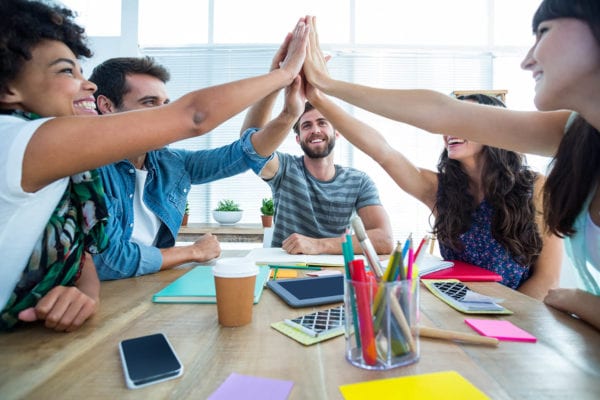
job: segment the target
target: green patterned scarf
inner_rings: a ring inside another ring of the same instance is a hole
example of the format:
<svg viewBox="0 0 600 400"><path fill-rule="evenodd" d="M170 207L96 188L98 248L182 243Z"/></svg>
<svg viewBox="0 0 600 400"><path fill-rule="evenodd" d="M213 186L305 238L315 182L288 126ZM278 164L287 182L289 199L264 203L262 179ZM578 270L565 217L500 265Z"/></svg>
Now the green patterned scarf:
<svg viewBox="0 0 600 400"><path fill-rule="evenodd" d="M25 269L7 304L0 314L0 330L6 330L14 326L18 321L19 312L34 305L55 286L73 286L80 274L85 258L84 252L99 253L107 247L108 239L104 231L108 215L101 178L96 170L73 175L70 179L66 190L52 214L40 239L36 244ZM28 119L34 119L35 115L20 113L12 114Z"/></svg>

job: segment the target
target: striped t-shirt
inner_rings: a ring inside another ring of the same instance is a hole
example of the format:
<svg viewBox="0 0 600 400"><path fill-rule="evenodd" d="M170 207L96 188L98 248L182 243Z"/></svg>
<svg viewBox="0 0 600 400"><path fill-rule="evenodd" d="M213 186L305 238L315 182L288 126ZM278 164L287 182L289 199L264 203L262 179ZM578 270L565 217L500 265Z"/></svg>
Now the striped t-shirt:
<svg viewBox="0 0 600 400"><path fill-rule="evenodd" d="M370 178L363 172L352 168L335 165L335 176L330 181L321 181L312 176L306 169L303 162L303 156L296 156L278 152L279 162L279 169L274 177L267 181L272 190L275 208L272 247L281 247L282 241L292 234L297 233L310 237L319 238L337 237L343 235L354 213L362 207L381 204L376 186Z"/></svg>

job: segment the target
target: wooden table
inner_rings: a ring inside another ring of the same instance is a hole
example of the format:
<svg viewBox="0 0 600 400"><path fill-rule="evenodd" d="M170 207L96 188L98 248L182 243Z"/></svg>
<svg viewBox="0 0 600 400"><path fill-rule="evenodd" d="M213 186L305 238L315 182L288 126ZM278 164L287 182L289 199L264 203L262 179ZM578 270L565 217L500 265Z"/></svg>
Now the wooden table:
<svg viewBox="0 0 600 400"><path fill-rule="evenodd" d="M263 233L264 229L261 224L236 224L231 226L214 223L190 223L186 226L182 226L179 231L176 241L192 242L200 238L203 234L210 233L216 235L219 240L223 242L257 242L262 243L263 239Z"/></svg>
<svg viewBox="0 0 600 400"><path fill-rule="evenodd" d="M216 305L184 304L152 304L151 295L182 274L187 269L177 269L143 277L106 282L102 286L102 303L98 314L79 330L71 334L55 333L37 324L26 326L11 334L0 334L0 398L57 399L206 399L232 372L294 381L290 399L341 399L339 385L371 380L449 370L457 371L493 399L600 399L600 333L582 322L549 308L542 303L494 283L473 283L468 285L481 293L506 299L504 305L516 313L511 316L501 316L538 337L538 343L501 342L497 348L461 344L431 339L421 338L421 357L417 363L383 372L366 371L351 365L344 359L344 336L306 347L269 327L272 322L303 314L313 308L291 309L267 289L254 309L253 323L239 328L222 328L217 324ZM119 340L163 331L168 336L184 365L185 371L181 378L130 391L125 386L118 348ZM447 306L421 286L421 324L473 333L463 322L465 316Z"/></svg>

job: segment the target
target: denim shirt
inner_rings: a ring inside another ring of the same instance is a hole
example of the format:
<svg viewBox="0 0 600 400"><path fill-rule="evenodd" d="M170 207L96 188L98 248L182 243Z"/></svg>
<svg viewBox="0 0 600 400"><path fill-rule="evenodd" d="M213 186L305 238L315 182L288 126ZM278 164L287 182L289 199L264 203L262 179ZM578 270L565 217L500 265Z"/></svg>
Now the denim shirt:
<svg viewBox="0 0 600 400"><path fill-rule="evenodd" d="M147 153L145 165L148 172L143 196L144 204L162 221L155 241L156 246L143 246L131 241L134 220L133 201L136 179L135 166L126 159L99 169L105 187L108 209L110 215L106 232L110 238L109 246L104 252L93 256L99 278L103 280L117 279L142 275L159 271L162 264L162 255L159 249L173 246L182 221L188 194L192 184L201 184L232 176L252 169L257 175L273 156L263 157L256 153L250 139L253 132L246 132L240 139L228 145L209 150L191 151L165 148Z"/></svg>

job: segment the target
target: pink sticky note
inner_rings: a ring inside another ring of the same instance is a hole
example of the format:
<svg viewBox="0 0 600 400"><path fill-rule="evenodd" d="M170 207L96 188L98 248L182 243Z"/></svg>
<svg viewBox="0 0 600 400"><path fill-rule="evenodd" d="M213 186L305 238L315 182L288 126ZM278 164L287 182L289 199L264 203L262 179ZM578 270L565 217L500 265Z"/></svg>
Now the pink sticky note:
<svg viewBox="0 0 600 400"><path fill-rule="evenodd" d="M482 335L499 339L499 340L512 341L535 342L537 341L536 337L524 330L518 327L509 321L502 320L482 319L465 319L465 323Z"/></svg>

